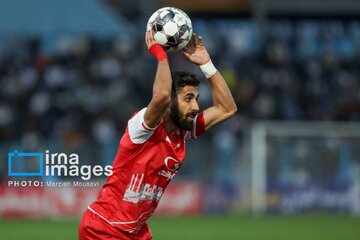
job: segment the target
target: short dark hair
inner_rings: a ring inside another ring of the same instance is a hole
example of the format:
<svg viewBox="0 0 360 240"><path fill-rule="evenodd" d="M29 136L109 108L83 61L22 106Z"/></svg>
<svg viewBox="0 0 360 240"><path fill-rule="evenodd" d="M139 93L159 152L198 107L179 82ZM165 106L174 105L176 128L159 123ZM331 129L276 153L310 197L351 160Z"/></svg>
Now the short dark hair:
<svg viewBox="0 0 360 240"><path fill-rule="evenodd" d="M197 76L188 72L184 71L173 71L171 72L172 82L172 96L175 97L177 96L177 92L182 88L186 86L197 86L201 83L200 82Z"/></svg>

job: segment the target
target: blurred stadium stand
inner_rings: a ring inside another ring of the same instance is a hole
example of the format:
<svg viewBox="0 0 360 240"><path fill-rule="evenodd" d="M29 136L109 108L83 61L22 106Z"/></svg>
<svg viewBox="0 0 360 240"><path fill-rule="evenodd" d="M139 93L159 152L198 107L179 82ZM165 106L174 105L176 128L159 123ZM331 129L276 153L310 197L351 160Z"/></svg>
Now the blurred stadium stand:
<svg viewBox="0 0 360 240"><path fill-rule="evenodd" d="M131 26L122 16L113 14L96 0L78 0L74 1L68 0L59 1L51 0L33 0L29 1L13 0L1 0L0 17L0 34L5 35L12 34L17 35L34 36L38 37L51 36L62 34L81 35L85 34L100 37L115 37L119 35L128 35L132 31Z"/></svg>
<svg viewBox="0 0 360 240"><path fill-rule="evenodd" d="M119 138L123 132L127 119L138 109L146 106L151 96L152 77L155 73L155 62L147 54L143 40L143 32L148 16L165 2L177 6L188 6L180 1L128 1L105 0L101 1L77 0L52 1L48 0L0 1L0 150L2 159L7 159L7 153L16 149L29 152L49 149L54 152L77 152L83 164L110 164L116 152ZM295 1L240 1L241 14L231 13L229 18L217 17L212 9L209 16L199 13L196 3L188 8L196 32L203 35L214 62L223 74L231 89L239 110L236 116L199 140L189 144L186 164L174 180L202 184L197 189L204 192L203 197L196 195L197 206L208 212L220 213L249 211L255 200L251 198L252 176L251 149L262 146L251 144L251 127L263 121L318 122L354 122L357 131L360 118L360 20L351 16L360 12L357 1L308 1L301 10ZM348 169L359 169L360 162L359 141L358 137L353 140L342 142L340 147L322 147L321 162L319 175L341 176ZM266 184L279 179L291 181L286 175L291 173L287 163L293 161L291 153L296 150L301 155L304 151L314 157L311 152L317 150L306 146L314 144L311 139L290 140L287 135L281 140L265 140L279 152L268 157L276 164L269 166L268 172ZM360 173L353 178L339 179L335 184L344 184L341 191L333 190L334 194L346 195L354 187L359 189ZM332 178L308 178L304 187L330 185L324 189L317 187L319 191L333 191ZM189 70L201 75L197 68L188 64L180 54L170 56L174 69ZM272 191L260 201L270 201L270 211L280 211L275 203L281 201L282 193ZM200 84L200 101L203 108L211 104L211 96L207 84ZM352 207L345 196L345 208L342 202L324 210L352 212L358 207ZM321 9L322 18L307 17L305 13L307 4L314 4L310 9ZM8 181L6 161L0 161L0 179L4 182ZM305 209L294 209L296 211L324 209L316 203ZM319 141L333 143L326 137L319 135ZM298 124L298 128L313 129L305 124ZM338 10L337 14L329 10L331 5ZM297 18L289 18L289 13L294 11ZM244 17L243 12L247 12L255 17ZM355 194L354 201L360 202L360 196ZM220 11L219 16L224 16L227 10ZM266 18L275 13L276 18ZM198 1L200 7L204 1Z"/></svg>

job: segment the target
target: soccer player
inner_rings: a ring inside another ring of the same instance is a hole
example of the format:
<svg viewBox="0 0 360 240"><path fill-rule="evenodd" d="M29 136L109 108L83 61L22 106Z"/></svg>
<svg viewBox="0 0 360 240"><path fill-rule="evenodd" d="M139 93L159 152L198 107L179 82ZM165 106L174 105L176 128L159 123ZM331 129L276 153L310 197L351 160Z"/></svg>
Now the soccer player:
<svg viewBox="0 0 360 240"><path fill-rule="evenodd" d="M214 66L204 45L203 38L194 35L188 46L184 48L183 53L189 61L199 66L207 79L212 91L213 106L200 113L198 103L198 87L199 81L196 76L187 72L170 72L167 54L161 46L155 42L151 31L146 31L145 39L149 52L157 59L158 63L153 89L152 98L148 106L135 113L128 122L125 132L120 141L120 145L113 164L113 175L109 177L100 191L97 200L88 207L83 216L79 226L79 240L105 239L138 240L152 240L152 234L146 221L154 212L166 187L179 169L185 157L185 144L188 139L193 139L234 115L237 109L229 89L224 79Z"/></svg>

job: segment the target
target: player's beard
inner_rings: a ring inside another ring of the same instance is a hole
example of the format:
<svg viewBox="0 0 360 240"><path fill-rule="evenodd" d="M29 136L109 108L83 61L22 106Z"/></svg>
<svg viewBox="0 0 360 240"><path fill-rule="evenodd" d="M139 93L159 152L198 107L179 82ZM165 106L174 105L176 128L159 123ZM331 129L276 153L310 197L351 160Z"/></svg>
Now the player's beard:
<svg viewBox="0 0 360 240"><path fill-rule="evenodd" d="M171 107L170 117L173 122L182 130L191 131L193 127L193 121L187 121L187 116L183 117L180 116L180 112L177 101L175 98Z"/></svg>

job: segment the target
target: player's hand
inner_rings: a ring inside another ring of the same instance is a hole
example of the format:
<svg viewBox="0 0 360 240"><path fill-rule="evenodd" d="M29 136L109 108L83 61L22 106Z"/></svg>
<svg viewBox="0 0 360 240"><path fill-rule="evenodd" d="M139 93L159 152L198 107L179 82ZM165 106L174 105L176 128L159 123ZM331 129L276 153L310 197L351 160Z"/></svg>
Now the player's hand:
<svg viewBox="0 0 360 240"><path fill-rule="evenodd" d="M168 59L167 53L166 52L155 40L153 36L153 30L147 30L145 36L145 41L148 48L149 53L155 57L158 61L160 61L164 59Z"/></svg>
<svg viewBox="0 0 360 240"><path fill-rule="evenodd" d="M157 43L154 38L153 35L153 30L147 30L145 34L145 41L148 48L149 49L153 44Z"/></svg>
<svg viewBox="0 0 360 240"><path fill-rule="evenodd" d="M201 36L197 37L195 32L193 34L192 38L188 44L183 50L183 54L193 63L198 65L202 65L207 63L210 61L210 57L208 52L204 45L203 37Z"/></svg>

